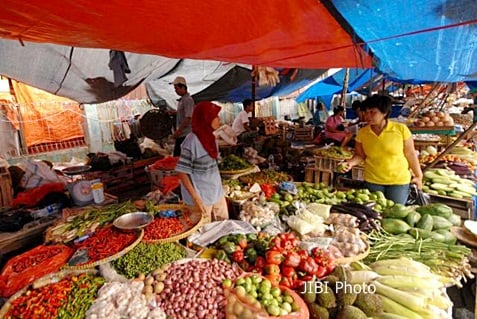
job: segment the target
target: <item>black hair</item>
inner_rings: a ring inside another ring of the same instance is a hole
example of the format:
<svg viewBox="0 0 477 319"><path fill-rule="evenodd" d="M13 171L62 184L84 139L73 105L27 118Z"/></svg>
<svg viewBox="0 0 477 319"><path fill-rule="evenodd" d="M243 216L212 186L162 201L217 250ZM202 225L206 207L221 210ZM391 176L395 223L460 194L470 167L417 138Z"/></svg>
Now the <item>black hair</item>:
<svg viewBox="0 0 477 319"><path fill-rule="evenodd" d="M392 100L389 96L376 94L372 96L367 98L362 104L363 109L366 110L374 108L377 108L381 113L385 114L386 119L390 115L392 108Z"/></svg>
<svg viewBox="0 0 477 319"><path fill-rule="evenodd" d="M249 105L253 103L253 100L251 99L244 99L242 102L244 110L248 105Z"/></svg>
<svg viewBox="0 0 477 319"><path fill-rule="evenodd" d="M335 115L339 113L340 112L345 110L343 106L338 106L334 108L333 111L333 115Z"/></svg>
<svg viewBox="0 0 477 319"><path fill-rule="evenodd" d="M359 100L355 100L354 102L353 100L352 107L351 106L352 110L356 111L361 109L362 107L362 102Z"/></svg>

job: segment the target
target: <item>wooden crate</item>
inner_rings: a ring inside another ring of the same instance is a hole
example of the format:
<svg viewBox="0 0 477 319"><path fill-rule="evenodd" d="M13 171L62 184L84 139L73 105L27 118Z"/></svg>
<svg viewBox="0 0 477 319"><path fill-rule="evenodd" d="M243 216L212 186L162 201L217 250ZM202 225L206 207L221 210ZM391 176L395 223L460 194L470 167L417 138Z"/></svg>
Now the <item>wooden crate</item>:
<svg viewBox="0 0 477 319"><path fill-rule="evenodd" d="M13 200L13 190L10 173L9 172L7 167L0 167L0 207L11 207Z"/></svg>
<svg viewBox="0 0 477 319"><path fill-rule="evenodd" d="M354 166L352 169L352 179L354 180L363 181L364 179L364 168L360 166Z"/></svg>
<svg viewBox="0 0 477 319"><path fill-rule="evenodd" d="M320 170L328 171L327 170L335 172L338 165L343 160L320 156L315 156L315 168L316 168Z"/></svg>
<svg viewBox="0 0 477 319"><path fill-rule="evenodd" d="M123 191L129 190L134 188L135 186L133 170L134 170L133 165L129 164L113 168L107 171L103 171L89 172L85 174L86 179L91 180L98 179L102 182L104 186L104 190L115 195Z"/></svg>
<svg viewBox="0 0 477 319"><path fill-rule="evenodd" d="M306 167L305 170L305 182L316 183L322 183L328 186L332 186L333 184L334 176L334 172L330 170L321 170L314 167Z"/></svg>
<svg viewBox="0 0 477 319"><path fill-rule="evenodd" d="M313 139L313 128L301 128L297 127L294 131L294 140L299 141L312 141Z"/></svg>

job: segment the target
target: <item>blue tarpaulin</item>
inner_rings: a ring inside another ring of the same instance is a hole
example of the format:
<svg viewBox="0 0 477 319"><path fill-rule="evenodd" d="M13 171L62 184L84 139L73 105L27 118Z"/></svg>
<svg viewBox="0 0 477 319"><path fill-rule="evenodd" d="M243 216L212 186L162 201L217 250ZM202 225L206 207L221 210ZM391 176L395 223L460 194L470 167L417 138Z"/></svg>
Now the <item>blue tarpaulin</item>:
<svg viewBox="0 0 477 319"><path fill-rule="evenodd" d="M409 81L413 80L443 82L453 82L473 80L477 80L477 4L475 0L404 0L394 1L372 0L331 0L338 12L362 40L376 58L376 65L380 72L397 79Z"/></svg>
<svg viewBox="0 0 477 319"><path fill-rule="evenodd" d="M296 98L297 103L303 102L307 99L320 99L327 107L329 110L333 95L341 93L344 81L346 70L342 69L336 73L311 86ZM374 79L378 74L374 69L350 69L348 83L348 92L356 91Z"/></svg>

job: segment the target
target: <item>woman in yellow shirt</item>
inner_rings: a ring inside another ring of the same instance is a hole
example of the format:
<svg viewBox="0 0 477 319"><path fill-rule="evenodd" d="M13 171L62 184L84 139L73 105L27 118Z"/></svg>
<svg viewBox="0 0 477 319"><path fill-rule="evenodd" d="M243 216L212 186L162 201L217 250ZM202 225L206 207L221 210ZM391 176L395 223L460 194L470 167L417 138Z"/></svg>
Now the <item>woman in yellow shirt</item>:
<svg viewBox="0 0 477 319"><path fill-rule="evenodd" d="M355 139L355 154L352 159L344 163L344 170L347 171L359 163L364 162L364 180L368 189L372 191L382 191L386 197L397 203L405 204L408 197L410 183L415 183L418 189L422 189L422 173L415 149L411 132L406 125L388 120L391 111L392 101L390 97L382 95L373 95L364 101L365 117L368 124L359 130Z"/></svg>

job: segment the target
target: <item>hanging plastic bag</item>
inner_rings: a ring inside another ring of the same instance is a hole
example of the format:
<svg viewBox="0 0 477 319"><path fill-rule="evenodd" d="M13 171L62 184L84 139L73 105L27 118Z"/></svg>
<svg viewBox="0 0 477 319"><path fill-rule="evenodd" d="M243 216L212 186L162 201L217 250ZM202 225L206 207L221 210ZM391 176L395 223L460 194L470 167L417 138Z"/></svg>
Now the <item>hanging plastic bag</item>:
<svg viewBox="0 0 477 319"><path fill-rule="evenodd" d="M411 183L408 199L406 204L409 205L418 205L422 206L427 205L430 203L430 195L417 188L417 185Z"/></svg>

